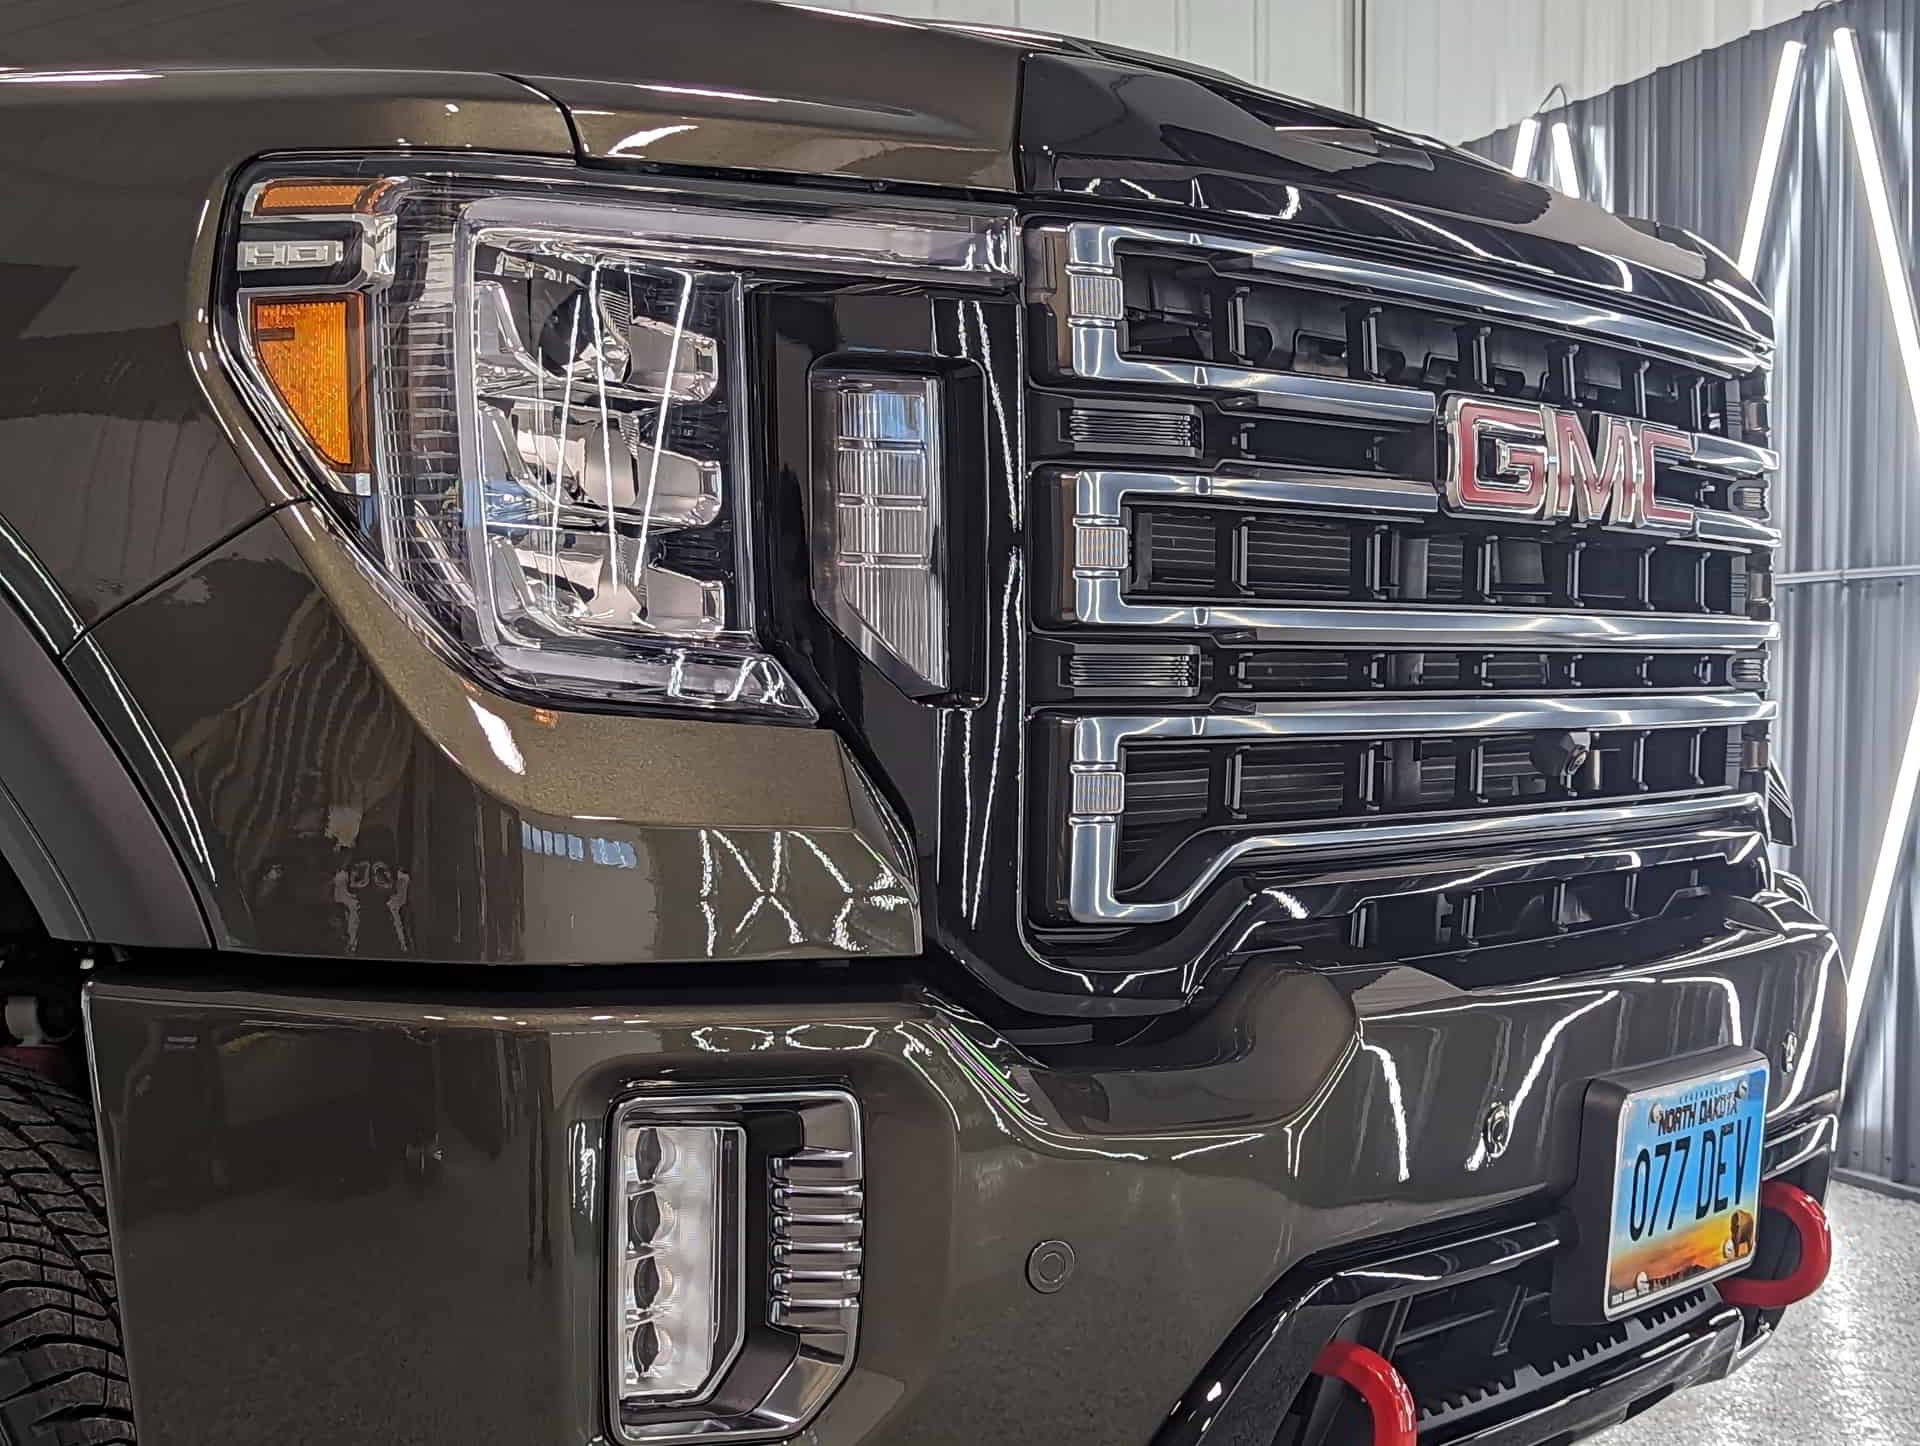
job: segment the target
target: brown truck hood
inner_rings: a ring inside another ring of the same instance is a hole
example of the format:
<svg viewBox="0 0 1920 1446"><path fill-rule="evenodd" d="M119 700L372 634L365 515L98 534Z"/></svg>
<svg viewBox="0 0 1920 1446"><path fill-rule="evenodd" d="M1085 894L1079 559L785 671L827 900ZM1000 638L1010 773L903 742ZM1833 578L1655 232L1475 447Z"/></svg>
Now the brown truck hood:
<svg viewBox="0 0 1920 1446"><path fill-rule="evenodd" d="M1759 297L1723 256L1683 233L1643 226L1513 177L1467 153L1327 109L1259 92L1228 77L1092 43L994 29L858 15L782 0L568 0L532 8L516 0L266 0L209 9L203 0L78 0L55 13L39 7L0 9L0 67L21 70L139 66L394 69L487 72L514 77L548 95L567 112L583 161L812 175L1133 204L1214 215L1227 226L1262 222L1488 271L1530 270L1573 289L1635 293L1627 300L1765 341L1772 330Z"/></svg>

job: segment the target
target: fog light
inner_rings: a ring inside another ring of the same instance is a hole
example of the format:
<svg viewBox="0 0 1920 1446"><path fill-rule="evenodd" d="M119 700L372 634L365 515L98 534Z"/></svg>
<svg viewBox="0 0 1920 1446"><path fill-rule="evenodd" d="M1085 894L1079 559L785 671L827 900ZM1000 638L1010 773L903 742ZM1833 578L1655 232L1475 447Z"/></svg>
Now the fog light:
<svg viewBox="0 0 1920 1446"><path fill-rule="evenodd" d="M737 1126L628 1122L618 1126L618 1176L622 1197L615 1215L616 1374L622 1399L637 1401L697 1399L724 1363L738 1319L731 1298L738 1273L731 1256L739 1251L739 1161L744 1131Z"/></svg>
<svg viewBox="0 0 1920 1446"><path fill-rule="evenodd" d="M871 372L826 371L814 376L816 455L813 493L814 589L817 602L845 636L911 694L943 691L948 685L940 427L941 391L938 379Z"/></svg>
<svg viewBox="0 0 1920 1446"><path fill-rule="evenodd" d="M855 1100L843 1090L680 1092L660 1090L622 1102L614 1110L604 1155L590 1148L577 1156L574 1169L604 1169L607 1314L605 1382L614 1441L621 1446L694 1446L703 1442L773 1442L794 1437L813 1418L850 1369L857 1338L864 1270L865 1207L860 1118Z"/></svg>

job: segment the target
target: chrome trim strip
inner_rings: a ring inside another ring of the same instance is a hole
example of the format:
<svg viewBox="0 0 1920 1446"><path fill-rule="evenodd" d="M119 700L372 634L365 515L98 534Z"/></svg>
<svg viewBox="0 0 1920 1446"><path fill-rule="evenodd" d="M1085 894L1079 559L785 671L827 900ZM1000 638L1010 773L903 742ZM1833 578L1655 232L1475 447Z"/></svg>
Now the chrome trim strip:
<svg viewBox="0 0 1920 1446"><path fill-rule="evenodd" d="M1080 525L1120 524L1122 499L1130 495L1148 495L1179 500L1206 500L1343 509L1365 512L1394 511L1431 515L1439 511L1439 493L1431 483L1412 478L1302 471L1271 472L1256 476L1225 474L1180 474L1087 468L1071 474L1075 520Z"/></svg>
<svg viewBox="0 0 1920 1446"><path fill-rule="evenodd" d="M1767 367L1769 357L1751 347L1590 301L1575 301L1510 285L1380 261L1181 229L1095 222L1035 228L1042 241L1062 237L1067 274L1119 275L1119 248L1139 244L1224 252L1244 257L1252 269L1310 284L1390 294L1417 303L1488 314L1542 327L1587 335L1597 334L1630 347L1647 348L1737 374ZM1193 385L1237 385L1210 381ZM1228 374L1242 369L1212 368ZM1076 335L1076 366L1080 349Z"/></svg>
<svg viewBox="0 0 1920 1446"><path fill-rule="evenodd" d="M1782 541L1780 530L1760 520L1744 514L1708 509L1695 509L1695 534L1700 540L1732 543L1758 549L1774 550Z"/></svg>
<svg viewBox="0 0 1920 1446"><path fill-rule="evenodd" d="M1081 717L1073 720L1072 761L1075 769L1118 766L1123 745L1142 740L1209 741L1265 741L1279 738L1367 736L1388 737L1513 733L1546 730L1614 730L1730 726L1773 720L1778 703L1752 695L1670 695L1662 694L1499 699L1410 697L1269 702L1258 704L1251 714L1202 714Z"/></svg>
<svg viewBox="0 0 1920 1446"><path fill-rule="evenodd" d="M1270 606L1227 604L1136 603L1124 597L1119 573L1075 574L1072 620L1089 625L1143 628L1212 630L1233 629L1286 635L1286 640L1358 647L1463 648L1590 648L1719 651L1752 649L1778 640L1778 623L1739 617L1646 613L1548 612L1440 608L1423 605L1348 607L1305 604Z"/></svg>
<svg viewBox="0 0 1920 1446"><path fill-rule="evenodd" d="M1733 440L1710 433L1695 433L1695 451L1689 461L1693 467L1724 471L1745 477L1759 477L1779 471L1781 463L1778 453L1772 449Z"/></svg>
<svg viewBox="0 0 1920 1446"><path fill-rule="evenodd" d="M1275 469L1258 475L1147 472L1106 469L1084 469L1071 474L1076 522L1082 525L1118 525L1122 520L1122 501L1128 495L1147 495L1178 500L1237 502L1258 505L1435 515L1441 511L1439 490L1431 483L1407 477ZM1744 514L1702 509L1695 512L1696 535L1702 540L1772 549L1780 545L1780 530ZM1651 541L1664 541L1635 526L1605 529ZM1550 520L1514 517L1515 522Z"/></svg>
<svg viewBox="0 0 1920 1446"><path fill-rule="evenodd" d="M1839 1116L1829 1113L1819 1115L1783 1131L1766 1141L1763 1155L1762 1178L1771 1178L1788 1172L1814 1158L1836 1148L1839 1126Z"/></svg>
<svg viewBox="0 0 1920 1446"><path fill-rule="evenodd" d="M1076 316L1071 322L1074 374L1096 380L1240 392L1258 399L1266 408L1328 417L1358 419L1410 425L1431 424L1437 414L1436 398L1424 390L1356 380L1201 363L1162 362L1124 356L1120 350L1116 323L1103 317Z"/></svg>
<svg viewBox="0 0 1920 1446"><path fill-rule="evenodd" d="M1759 808L1761 801L1756 794L1723 794L1704 797L1455 819L1350 826L1239 838L1220 852L1185 889L1167 897L1119 897L1114 887L1118 866L1118 818L1069 819L1068 912L1079 923L1143 925L1170 921L1188 910L1225 870L1246 858L1264 856L1276 858L1404 847L1460 846L1483 842L1511 842L1542 836L1565 837L1627 826L1652 826L1705 821Z"/></svg>
<svg viewBox="0 0 1920 1446"><path fill-rule="evenodd" d="M1736 862L1765 852L1766 840L1751 826L1701 830L1692 828L1628 844L1574 840L1566 849L1556 849L1551 842L1503 854L1479 854L1453 866L1428 858L1391 858L1344 869L1331 869L1307 881L1288 885L1286 917L1291 920L1342 917L1367 904L1385 899L1493 886L1510 882L1544 881L1641 870L1670 862Z"/></svg>

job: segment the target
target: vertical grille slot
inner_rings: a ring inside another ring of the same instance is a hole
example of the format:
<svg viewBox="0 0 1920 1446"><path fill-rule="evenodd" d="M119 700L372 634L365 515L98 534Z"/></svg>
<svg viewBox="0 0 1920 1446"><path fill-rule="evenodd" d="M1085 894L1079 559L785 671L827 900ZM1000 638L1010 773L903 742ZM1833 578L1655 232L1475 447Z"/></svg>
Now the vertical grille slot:
<svg viewBox="0 0 1920 1446"><path fill-rule="evenodd" d="M1485 687L1505 689L1510 688L1544 689L1551 685L1554 676L1550 660L1545 654L1489 654L1482 662L1481 677Z"/></svg>
<svg viewBox="0 0 1920 1446"><path fill-rule="evenodd" d="M1167 747L1130 750L1126 761L1125 811L1120 843L1122 864L1129 866L1169 833L1183 833L1206 819L1212 811L1215 794L1215 749Z"/></svg>
<svg viewBox="0 0 1920 1446"><path fill-rule="evenodd" d="M1238 661L1238 680L1247 691L1338 691L1367 686L1369 678L1364 656L1335 651L1301 650L1272 650L1250 653Z"/></svg>
<svg viewBox="0 0 1920 1446"><path fill-rule="evenodd" d="M1668 547L1656 550L1651 559L1649 592L1651 605L1658 611L1677 613L1698 613L1707 609L1705 555L1692 548Z"/></svg>
<svg viewBox="0 0 1920 1446"><path fill-rule="evenodd" d="M1466 599L1467 557L1466 539L1458 534L1444 534L1427 540L1424 595L1433 601L1458 602Z"/></svg>
<svg viewBox="0 0 1920 1446"><path fill-rule="evenodd" d="M1542 796L1546 793L1546 780L1541 777L1532 760L1532 740L1523 736L1491 739L1472 747L1475 778L1473 792L1487 803L1518 802Z"/></svg>
<svg viewBox="0 0 1920 1446"><path fill-rule="evenodd" d="M1574 589L1581 602L1589 606L1613 610L1645 606L1648 593L1648 549L1603 542L1587 542L1577 550L1577 571Z"/></svg>
<svg viewBox="0 0 1920 1446"><path fill-rule="evenodd" d="M1450 807L1458 801L1459 785L1458 751L1453 739L1393 739L1380 748L1380 774L1379 793L1385 808L1395 810Z"/></svg>
<svg viewBox="0 0 1920 1446"><path fill-rule="evenodd" d="M1261 596L1315 598L1347 598L1354 592L1354 539L1350 525L1263 516L1242 524L1242 583L1248 591Z"/></svg>
<svg viewBox="0 0 1920 1446"><path fill-rule="evenodd" d="M1180 591L1204 595L1214 590L1220 578L1220 546L1216 520L1209 512L1186 509L1141 509L1136 515L1137 538L1135 554L1136 575L1143 589Z"/></svg>
<svg viewBox="0 0 1920 1446"><path fill-rule="evenodd" d="M1701 735L1696 732L1673 731L1647 735L1644 746L1644 782L1649 791L1679 791L1701 787Z"/></svg>
<svg viewBox="0 0 1920 1446"><path fill-rule="evenodd" d="M1323 744L1276 744L1249 746L1239 752L1232 809L1252 822L1334 817L1347 810L1355 767L1355 748L1349 745Z"/></svg>

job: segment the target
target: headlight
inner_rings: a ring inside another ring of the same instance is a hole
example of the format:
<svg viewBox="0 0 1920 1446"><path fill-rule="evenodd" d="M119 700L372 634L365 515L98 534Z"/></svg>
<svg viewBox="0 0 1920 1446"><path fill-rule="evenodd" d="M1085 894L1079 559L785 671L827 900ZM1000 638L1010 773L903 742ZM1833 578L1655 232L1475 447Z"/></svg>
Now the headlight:
<svg viewBox="0 0 1920 1446"><path fill-rule="evenodd" d="M441 174L346 180L338 167L280 169L245 186L220 314L227 355L253 406L349 517L396 589L493 685L518 693L811 718L809 703L756 636L756 401L748 303L756 289L811 276L880 278L898 284L1004 285L1012 275L1010 223L1003 212L827 201L771 190L620 188ZM848 638L936 692L946 681L937 382L879 357L817 383L823 425L835 428L813 486L816 597Z"/></svg>

